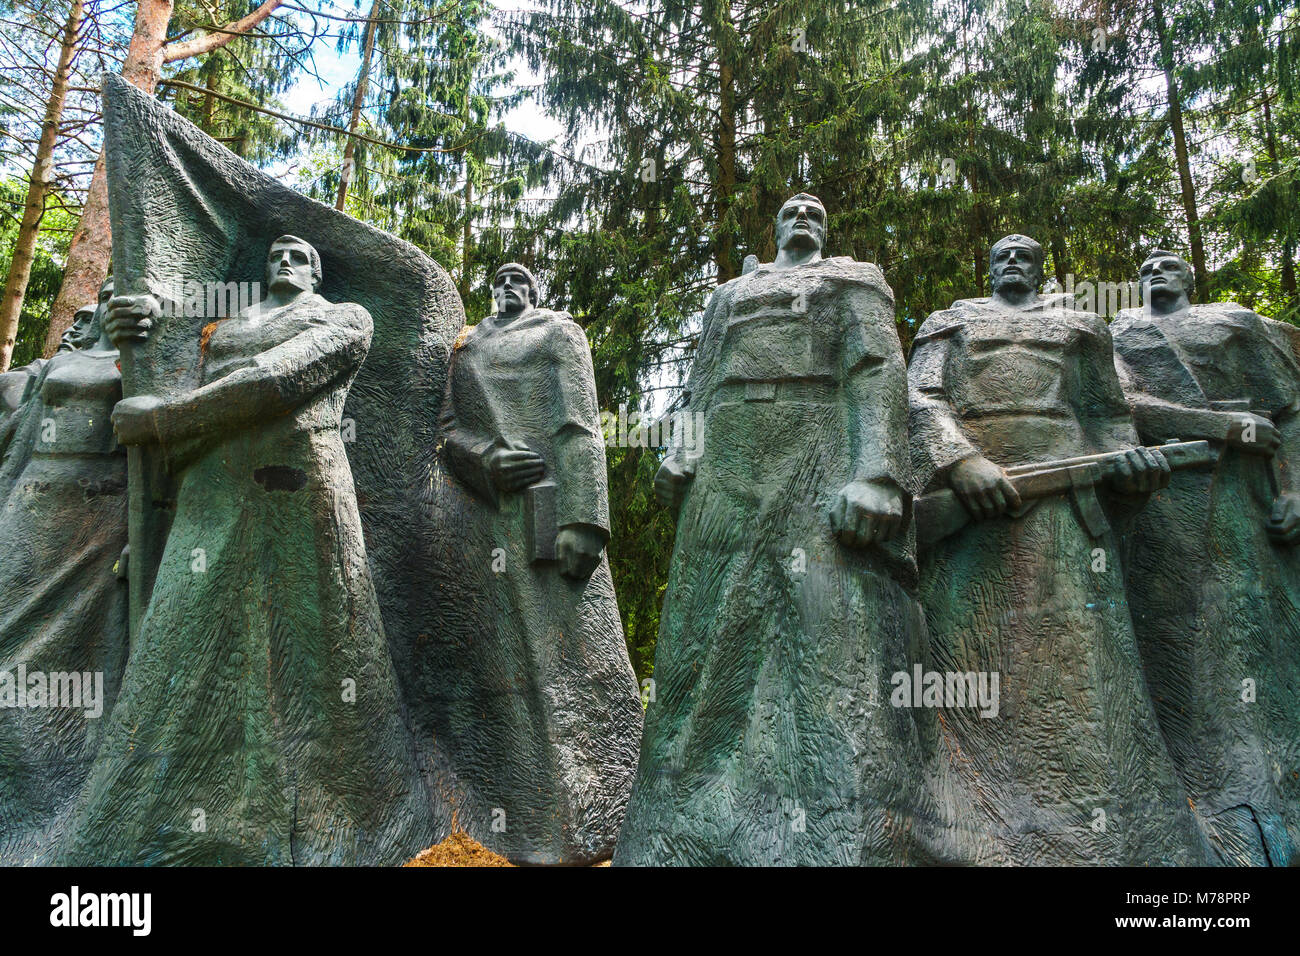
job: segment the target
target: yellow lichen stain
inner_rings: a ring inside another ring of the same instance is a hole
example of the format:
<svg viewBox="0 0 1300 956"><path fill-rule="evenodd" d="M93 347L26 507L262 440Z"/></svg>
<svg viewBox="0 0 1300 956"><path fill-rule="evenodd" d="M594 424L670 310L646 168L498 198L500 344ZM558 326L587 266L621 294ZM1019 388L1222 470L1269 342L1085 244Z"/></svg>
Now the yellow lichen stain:
<svg viewBox="0 0 1300 956"><path fill-rule="evenodd" d="M218 319L205 325L201 331L200 340L200 350L201 356L205 356L210 339L217 327L225 319Z"/></svg>

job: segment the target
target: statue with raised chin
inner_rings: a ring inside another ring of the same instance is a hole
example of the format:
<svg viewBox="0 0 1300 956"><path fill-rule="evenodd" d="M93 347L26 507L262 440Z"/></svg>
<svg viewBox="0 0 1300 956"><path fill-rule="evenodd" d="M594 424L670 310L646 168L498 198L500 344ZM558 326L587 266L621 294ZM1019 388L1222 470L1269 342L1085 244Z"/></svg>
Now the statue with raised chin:
<svg viewBox="0 0 1300 956"><path fill-rule="evenodd" d="M127 596L121 560L127 538L126 455L114 436L110 414L122 391L117 352L102 328L103 311L114 290L111 278L101 287L99 307L80 311L63 348L28 374L25 396L4 430L4 458L0 470L0 865L48 864L68 826L89 771L118 688L127 653Z"/></svg>
<svg viewBox="0 0 1300 956"><path fill-rule="evenodd" d="M11 417L28 394L28 386L36 379L47 360L38 358L29 364L0 374L0 456L6 450L11 433L6 429ZM57 352L64 352L93 346L99 335L89 336L97 305L86 305L76 311L73 323L63 332Z"/></svg>
<svg viewBox="0 0 1300 956"><path fill-rule="evenodd" d="M1123 568L1117 531L1170 477L1170 463L1159 449L1141 448L1116 374L1109 331L1102 318L1041 294L1043 248L1027 236L1011 235L993 244L989 258L992 297L959 301L926 319L915 339L909 372L913 461L924 496L917 502L921 586L934 672L998 675L1001 699L997 717L946 701L942 713L949 740L942 772L969 797L961 801L958 837L970 859L978 863L1116 865L1203 863L1209 851L1158 731L1125 598ZM949 532L926 524L933 495L952 495L969 520ZM1043 475L1068 479L1044 494Z"/></svg>
<svg viewBox="0 0 1300 956"><path fill-rule="evenodd" d="M113 426L123 445L156 447L176 475L178 487L174 516L123 681L62 858L66 862L106 864L393 864L435 841L437 826L411 750L367 557L348 458L340 430L345 399L371 342L372 318L360 305L330 302L317 293L324 276L318 250L301 238L286 234L272 242L265 258L265 299L203 327L197 386L165 395L145 394L122 399L112 411ZM111 300L105 327L116 342L146 343L163 308L151 294L130 294Z"/></svg>
<svg viewBox="0 0 1300 956"><path fill-rule="evenodd" d="M627 652L605 549L609 536L606 463L590 348L583 329L566 313L538 307L538 284L527 267L510 262L497 270L492 286L497 312L467 329L453 354L441 425L444 457L460 487L444 486L444 496L468 492L463 575L446 616L472 621L475 633L461 646L430 642L417 661L431 676L414 710L429 721L427 737L446 740L459 774L458 821L474 838L517 863L589 865L612 854L635 771L643 710Z"/></svg>
<svg viewBox="0 0 1300 956"><path fill-rule="evenodd" d="M920 652L924 629L914 590L916 571L909 525L911 477L907 445L905 364L895 325L893 295L877 266L845 257L823 258L827 213L816 197L801 193L785 202L776 219L777 257L716 288L705 310L684 413L696 417L700 447L670 451L655 481L662 502L677 511L677 533L656 651L654 699L649 703L637 781L614 859L615 865L849 865L933 861L931 831L942 823L928 799L923 772L927 756L915 711L890 706L891 674L910 670Z"/></svg>
<svg viewBox="0 0 1300 956"><path fill-rule="evenodd" d="M1143 307L1121 312L1112 325L1118 367L1143 441L1202 439L1220 451L1214 469L1173 484L1138 516L1130 535L1129 599L1161 730L1191 798L1207 824L1220 860L1236 865L1286 865L1300 858L1300 567L1300 332L1234 303L1189 304L1194 284L1191 266L1174 253L1156 249L1140 266Z"/></svg>

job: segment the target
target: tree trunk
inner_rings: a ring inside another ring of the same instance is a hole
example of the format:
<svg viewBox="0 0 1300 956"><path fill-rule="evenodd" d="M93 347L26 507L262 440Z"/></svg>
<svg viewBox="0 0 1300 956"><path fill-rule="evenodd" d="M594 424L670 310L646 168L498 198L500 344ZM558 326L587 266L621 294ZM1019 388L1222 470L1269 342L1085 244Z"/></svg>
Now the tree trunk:
<svg viewBox="0 0 1300 956"><path fill-rule="evenodd" d="M45 345L45 354L50 357L56 349L63 333L70 324L77 308L96 299L111 260L111 236L104 156L101 150L78 226L72 238L60 291L52 308L50 326ZM246 16L219 29L170 45L166 44L166 32L173 12L174 0L137 0L133 34L121 71L121 77L152 96L160 77L163 64L206 54L254 28L269 16L285 0L267 0Z"/></svg>
<svg viewBox="0 0 1300 956"><path fill-rule="evenodd" d="M368 81L375 40L376 21L380 14L380 0L374 0L363 34L363 52L356 85L348 129L349 133L355 133L358 128L368 85ZM343 167L335 207L341 211L345 209L346 198L351 179L355 174L353 167L356 144L355 137L349 136L345 143L343 157Z"/></svg>
<svg viewBox="0 0 1300 956"><path fill-rule="evenodd" d="M111 262L111 237L104 156L101 150L80 220L70 246L62 285L51 312L51 321L45 344L45 355L52 355L79 307L95 300ZM166 31L173 9L173 0L138 0L133 34L122 69L122 77L147 93L152 94L160 77Z"/></svg>
<svg viewBox="0 0 1300 956"><path fill-rule="evenodd" d="M54 76L35 159L30 178L23 218L18 233L3 296L0 300L0 373L7 371L11 361L19 322L32 267L46 196L53 170L53 153L62 117L73 56L84 13L83 0L72 0L62 40L58 65Z"/></svg>
<svg viewBox="0 0 1300 956"><path fill-rule="evenodd" d="M1288 306L1296 304L1297 284L1294 263L1294 243L1292 237L1286 236L1282 242L1280 268L1280 285L1282 294ZM1265 91L1262 104L1266 143L1270 159L1270 171L1273 176L1280 173L1276 140L1272 119L1269 93Z"/></svg>
<svg viewBox="0 0 1300 956"><path fill-rule="evenodd" d="M1168 100L1168 117L1174 141L1176 161L1180 184L1182 202L1188 226L1189 245L1198 299L1202 302L1209 301L1209 286L1204 247L1183 123L1180 92L1174 74L1174 58L1171 39L1168 34L1162 0L1153 0L1153 21L1160 49L1160 64L1165 78Z"/></svg>
<svg viewBox="0 0 1300 956"><path fill-rule="evenodd" d="M215 97L209 93L202 96L201 117L201 127L205 133L215 138L218 132L215 128ZM204 85L208 91L216 91L219 84L219 78L222 72L222 63L219 56L213 64Z"/></svg>
<svg viewBox="0 0 1300 956"><path fill-rule="evenodd" d="M460 295L463 301L469 297L472 265L472 224L473 180L471 159L467 152L465 159L464 215L462 240L463 246L460 274Z"/></svg>

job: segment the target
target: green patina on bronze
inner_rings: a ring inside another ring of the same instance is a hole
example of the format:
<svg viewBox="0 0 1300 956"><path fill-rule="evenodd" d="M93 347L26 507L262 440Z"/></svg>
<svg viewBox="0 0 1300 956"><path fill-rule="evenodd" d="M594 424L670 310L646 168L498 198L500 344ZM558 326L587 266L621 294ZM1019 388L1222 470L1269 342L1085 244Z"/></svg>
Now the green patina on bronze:
<svg viewBox="0 0 1300 956"><path fill-rule="evenodd" d="M407 541L421 528L420 503L429 493L448 352L464 317L445 273L409 245L304 198L241 161L165 108L116 79L106 78L107 148L117 294L108 324L121 344L125 400L116 409L117 432L132 449L132 597L143 596L123 687L60 859L80 863L398 863L439 839L449 829L450 807L430 795L420 775L388 639L413 640L433 602ZM214 314L176 301L188 284L243 283L261 300L237 314Z"/></svg>
<svg viewBox="0 0 1300 956"><path fill-rule="evenodd" d="M55 357L9 374L25 384L11 417L0 428L0 596L0 785L0 865L49 864L67 827L115 699L127 653L127 595L119 561L126 542L126 459L113 433L110 412L122 394L117 351L102 332L102 311L114 289L111 279L101 288L100 307L83 309ZM46 706L31 707L32 692L40 687Z"/></svg>
<svg viewBox="0 0 1300 956"><path fill-rule="evenodd" d="M1110 333L1101 318L1040 295L1042 248L1024 236L1010 236L994 245L990 258L993 298L961 301L927 318L915 341L909 370L913 461L924 493L951 489L975 520L945 538L917 531L931 543L920 550L921 597L929 633L931 669L942 672L998 674L1001 698L997 718L987 719L974 709L944 706L945 743L940 774L959 796L959 821L954 837L964 859L974 863L1116 865L1205 863L1210 852L1158 730L1127 605L1117 531L1169 477L1168 463L1157 452L1129 451L1104 473L1064 494L1022 501L1003 468L1134 449L1139 442L1113 363Z"/></svg>
<svg viewBox="0 0 1300 956"><path fill-rule="evenodd" d="M129 537L131 646L119 700L104 722L94 766L64 780L73 815L61 839L41 836L43 857L78 863L340 864L399 863L447 835L454 812L469 834L525 863L586 863L611 853L635 760L640 711L603 550L608 533L604 462L589 351L581 329L561 314L532 309L508 329L485 324L465 349L459 386L448 389L450 350L465 321L447 274L414 247L302 197L244 163L186 122L116 78L105 78L107 153L117 291L103 324L122 354L116 393L101 398L119 437L129 452L108 535ZM439 456L443 396L453 440L531 443L543 456L534 489L485 502L460 493ZM466 550L481 539L504 546L516 575L492 575L492 549ZM524 552L519 521L528 503L529 551L552 549L539 565ZM71 360L55 359L43 372L50 382ZM103 629L97 611L74 625ZM478 570L491 579L471 600ZM102 421L119 470L123 457Z"/></svg>
<svg viewBox="0 0 1300 956"><path fill-rule="evenodd" d="M892 295L877 266L845 258L821 259L826 213L815 199L801 194L786 203L777 219L778 258L718 287L708 305L689 385L688 414L699 416L703 434L698 449L675 449L659 472L660 497L681 509L655 661L655 700L648 705L640 768L614 860L619 865L746 864L885 864L933 861L944 820L925 783L927 749L933 746L933 727L925 714L890 706L891 676L919 659L924 623L914 593L916 571L907 519L910 506L904 359L895 327Z"/></svg>
<svg viewBox="0 0 1300 956"><path fill-rule="evenodd" d="M265 300L222 320L206 341L199 386L163 397L149 394L126 398L114 408L113 423L123 444L149 447L166 460L178 486L175 512L122 685L62 858L81 863L165 864L394 863L438 832L407 738L369 567L340 425L349 385L365 358L373 330L370 315L356 304L332 304L314 292L322 277L316 251L303 240L284 236L272 244L267 260ZM157 304L143 296L114 299L109 325L118 338L145 338L135 315ZM264 478L266 468L295 473L300 480L274 485Z"/></svg>
<svg viewBox="0 0 1300 956"><path fill-rule="evenodd" d="M1130 534L1129 598L1161 729L1189 795L1206 822L1219 857L1227 864L1284 866L1296 860L1300 844L1300 553L1300 469L1295 462L1300 439L1300 330L1260 316L1232 302L1190 306L1191 268L1175 254L1157 251L1141 266L1145 309L1122 312L1112 326L1118 363L1143 440L1205 439L1221 451L1215 469L1170 484L1138 517Z"/></svg>
<svg viewBox="0 0 1300 956"><path fill-rule="evenodd" d="M474 633L455 631L428 645L418 662L429 678L417 709L454 747L456 764L482 768L461 812L467 819L498 817L501 825L479 836L485 845L517 863L586 864L611 856L636 766L642 714L604 549L609 536L606 466L590 350L585 334L568 314L537 307L538 286L527 268L509 263L497 271L493 292L500 310L469 329L454 354L442 426L446 461L457 481L442 484L442 507L465 514L460 580L447 598L477 627Z"/></svg>

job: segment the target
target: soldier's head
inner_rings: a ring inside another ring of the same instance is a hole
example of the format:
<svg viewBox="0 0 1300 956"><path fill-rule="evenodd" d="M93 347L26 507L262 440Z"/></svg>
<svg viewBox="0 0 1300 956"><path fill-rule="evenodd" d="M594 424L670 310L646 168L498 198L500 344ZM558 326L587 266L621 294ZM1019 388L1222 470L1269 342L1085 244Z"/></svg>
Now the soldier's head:
<svg viewBox="0 0 1300 956"><path fill-rule="evenodd" d="M266 267L266 283L268 291L278 291L282 293L313 292L318 289L323 275L318 252L313 246L301 238L291 235L283 235L272 242L267 256Z"/></svg>
<svg viewBox="0 0 1300 956"><path fill-rule="evenodd" d="M1168 312L1188 305L1195 286L1194 275L1190 264L1175 253L1157 248L1149 254L1140 267L1139 277L1142 299L1148 305Z"/></svg>
<svg viewBox="0 0 1300 956"><path fill-rule="evenodd" d="M989 259L990 285L994 293L1014 291L1019 292L1035 292L1042 283L1044 255L1041 245L1030 237L1019 234L1011 234L995 242L990 250Z"/></svg>
<svg viewBox="0 0 1300 956"><path fill-rule="evenodd" d="M536 279L528 268L519 263L511 262L500 266L494 275L492 286L492 296L499 315L513 317L519 315L538 304L539 298L539 288Z"/></svg>
<svg viewBox="0 0 1300 956"><path fill-rule="evenodd" d="M776 221L775 236L777 249L815 249L819 251L823 248L826 234L826 211L819 199L809 194L801 192L787 200L779 210Z"/></svg>
<svg viewBox="0 0 1300 956"><path fill-rule="evenodd" d="M76 348L89 348L95 345L104 336L103 323L107 316L108 305L115 292L115 283L114 279L110 274L101 285L91 319L85 330L83 342Z"/></svg>
<svg viewBox="0 0 1300 956"><path fill-rule="evenodd" d="M97 305L85 305L76 311L73 322L63 334L57 351L71 351L85 348L93 344L99 338L97 333L93 339L89 334L98 327L94 320L97 312Z"/></svg>

